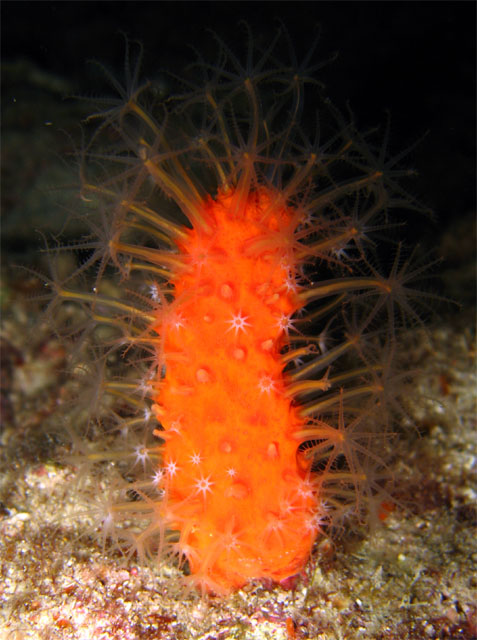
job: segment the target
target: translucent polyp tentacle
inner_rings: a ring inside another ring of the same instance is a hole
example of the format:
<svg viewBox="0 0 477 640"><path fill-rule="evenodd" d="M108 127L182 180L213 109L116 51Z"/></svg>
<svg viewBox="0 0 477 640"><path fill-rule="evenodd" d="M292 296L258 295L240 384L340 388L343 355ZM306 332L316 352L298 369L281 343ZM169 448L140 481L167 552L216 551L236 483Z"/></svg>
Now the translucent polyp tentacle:
<svg viewBox="0 0 477 640"><path fill-rule="evenodd" d="M177 238L183 238L185 235L185 230L179 225L163 217L156 211L142 204L123 198L118 198L118 194L111 190L101 186L88 183L83 183L83 190L90 191L110 198L119 204L123 208L132 212L165 231L168 237L172 239Z"/></svg>
<svg viewBox="0 0 477 640"><path fill-rule="evenodd" d="M301 366L289 374L289 377L292 381L296 381L308 376L328 366L357 344L358 338L352 337L336 347L323 354L316 356L311 362ZM288 393L292 394L296 393L295 389L300 387L300 383L291 383L288 388Z"/></svg>
<svg viewBox="0 0 477 640"><path fill-rule="evenodd" d="M341 394L333 394L335 395L330 395L320 400L302 405L299 411L300 416L304 417L320 415L326 410L334 406L339 405ZM352 398L359 398L363 396L373 396L376 392L376 388L372 385L362 385L364 386L355 387L347 390L342 393L342 399L346 402Z"/></svg>
<svg viewBox="0 0 477 640"><path fill-rule="evenodd" d="M182 211L193 224L209 233L210 228L203 215L202 198L183 168L179 163L179 179L174 177L167 171L161 167L161 159L158 157L148 157L151 152L144 144L139 150L139 155L143 162L146 169L161 188L176 201Z"/></svg>
<svg viewBox="0 0 477 640"><path fill-rule="evenodd" d="M180 255L176 253L169 252L147 247L143 247L129 244L117 241L113 241L112 245L116 252L120 252L132 256L145 259L154 265L168 265L174 269L179 270L184 268L184 262Z"/></svg>
<svg viewBox="0 0 477 640"><path fill-rule="evenodd" d="M108 307L112 309L117 310L131 317L139 317L151 323L156 319L154 315L148 314L133 306L112 298L100 295L74 291L63 288L58 288L57 293L60 298L67 300L74 300L90 304L93 309L99 305Z"/></svg>
<svg viewBox="0 0 477 640"><path fill-rule="evenodd" d="M303 289L297 296L305 303L314 300L338 294L342 292L349 292L357 290L375 289L387 292L389 292L390 288L386 281L374 278L366 277L357 277L355 278L338 278L334 280L326 281L322 282L315 287L311 287L307 289Z"/></svg>

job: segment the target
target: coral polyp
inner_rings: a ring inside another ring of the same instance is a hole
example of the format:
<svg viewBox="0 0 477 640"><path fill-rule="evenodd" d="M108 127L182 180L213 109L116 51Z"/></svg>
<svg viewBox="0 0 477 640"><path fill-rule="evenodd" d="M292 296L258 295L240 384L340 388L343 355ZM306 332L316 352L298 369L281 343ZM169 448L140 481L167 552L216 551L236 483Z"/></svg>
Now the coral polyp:
<svg viewBox="0 0 477 640"><path fill-rule="evenodd" d="M70 322L65 332L73 338L72 365L102 371L94 389L103 392L86 418L80 392L73 427L87 439L91 430L119 433L109 448L86 459L115 461L124 476L118 503L111 501L103 518L109 534L117 521L116 544L144 556L177 557L180 566L188 565L188 582L207 592L225 594L256 578L280 582L302 571L311 555L313 543L325 525L338 526L369 513L377 518L383 500L389 500L387 465L399 389L407 374L396 366L400 329L418 317L410 301L417 295L409 283L420 271L400 266L401 247L394 250L395 260L388 276L375 266L395 209L418 208L397 182L406 172L388 153L386 136L378 149L320 95L312 49L304 62L277 62L283 38L279 35L264 53L249 45L244 63L219 39L216 65L200 61L175 93L163 99L152 83L140 83L140 59L127 69L127 86L111 81L120 94L89 118L100 123L81 159L82 194L92 234L72 246L84 259L67 279L52 281L56 294L48 310L56 315L59 304L77 305L83 327ZM318 134L310 141L299 124L308 92L320 108Z"/></svg>

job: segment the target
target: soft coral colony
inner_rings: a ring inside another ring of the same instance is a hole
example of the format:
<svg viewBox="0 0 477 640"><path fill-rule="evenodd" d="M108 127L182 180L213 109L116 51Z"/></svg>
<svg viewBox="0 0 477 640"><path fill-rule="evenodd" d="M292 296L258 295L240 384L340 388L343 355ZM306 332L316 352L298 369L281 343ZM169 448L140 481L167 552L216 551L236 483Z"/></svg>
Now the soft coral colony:
<svg viewBox="0 0 477 640"><path fill-rule="evenodd" d="M74 338L73 366L87 372L94 390L80 392L70 418L78 424L88 402L87 429L118 434L106 451L85 458L111 460L124 477L113 498L100 499L104 534L111 534L119 547L162 560L173 555L188 572L187 581L205 591L224 595L254 579L281 581L300 572L309 560L314 541L325 523L343 524L351 513L361 518L370 508L376 517L386 492L386 461L397 389L404 375L395 368L396 337L406 316L413 318L408 281L420 271L401 261L398 248L388 276L375 268L375 234L382 243L392 209L412 204L395 180L405 173L387 154L387 140L375 150L327 101L316 102L327 110L328 132L321 118L311 141L299 126L307 92L319 101L312 47L304 62L277 63L276 53L285 43L279 35L267 50L259 53L250 43L244 63L219 39L219 56L214 66L200 60L178 93L162 101L153 84L139 82L139 63L126 62L126 86L111 80L120 96L90 118L102 120L82 161L82 194L92 234L74 246L84 261L66 280L55 280L55 316L60 304L77 305L82 327L70 322L67 333ZM78 283L89 278L88 290Z"/></svg>

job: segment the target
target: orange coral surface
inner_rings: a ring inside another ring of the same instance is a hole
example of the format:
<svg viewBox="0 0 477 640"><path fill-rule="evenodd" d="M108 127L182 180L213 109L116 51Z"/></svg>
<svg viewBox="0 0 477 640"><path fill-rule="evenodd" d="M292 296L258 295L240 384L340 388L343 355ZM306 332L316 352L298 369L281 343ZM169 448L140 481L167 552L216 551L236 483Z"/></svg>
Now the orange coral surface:
<svg viewBox="0 0 477 640"><path fill-rule="evenodd" d="M286 342L294 313L302 306L297 296L296 269L293 253L293 234L298 223L296 211L272 203L271 192L263 189L250 193L247 200L238 206L233 194L223 194L203 205L204 230L188 229L187 239L177 242L186 266L172 278L176 299L161 314L157 332L162 336L160 358L165 364L165 377L158 381L154 407L165 430L159 434L165 441L163 483L167 521L180 533L176 549L189 563L193 582L204 589L223 594L257 577L280 581L300 571L308 559L317 530L315 524L318 499L308 475L297 465L297 440L292 435L304 425L285 390L284 365L280 351Z"/></svg>

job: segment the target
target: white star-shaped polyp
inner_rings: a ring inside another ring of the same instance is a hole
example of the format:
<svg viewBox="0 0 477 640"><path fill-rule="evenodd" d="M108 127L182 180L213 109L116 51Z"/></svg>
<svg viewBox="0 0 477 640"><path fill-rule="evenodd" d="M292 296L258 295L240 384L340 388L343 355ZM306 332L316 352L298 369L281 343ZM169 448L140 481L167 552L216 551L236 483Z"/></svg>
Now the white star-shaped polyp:
<svg viewBox="0 0 477 640"><path fill-rule="evenodd" d="M198 453L196 453L194 452L190 457L191 464L198 465L200 464L202 460L202 456Z"/></svg>
<svg viewBox="0 0 477 640"><path fill-rule="evenodd" d="M144 466L149 457L149 453L147 449L144 445L137 445L134 449L134 453L136 457L136 463L141 462Z"/></svg>
<svg viewBox="0 0 477 640"><path fill-rule="evenodd" d="M313 490L313 486L309 481L305 480L301 484L298 489L298 493L301 497L306 498L313 498L314 495Z"/></svg>
<svg viewBox="0 0 477 640"><path fill-rule="evenodd" d="M233 315L231 320L227 320L226 322L232 325L227 329L227 332L235 328L235 335L237 335L239 330L246 332L246 327L251 325L247 321L250 316L243 316L241 311L237 312L239 313Z"/></svg>
<svg viewBox="0 0 477 640"><path fill-rule="evenodd" d="M332 247L331 253L339 260L349 260L349 256L346 252L346 248L349 244L345 244L343 247L333 248Z"/></svg>
<svg viewBox="0 0 477 640"><path fill-rule="evenodd" d="M311 515L307 516L304 522L304 530L314 535L320 531L320 528L318 524L317 519L314 515Z"/></svg>
<svg viewBox="0 0 477 640"><path fill-rule="evenodd" d="M153 374L146 376L148 377L143 377L140 381L138 385L138 390L143 396L147 395L151 392L152 384L152 379L153 375L155 378L155 372L153 372Z"/></svg>
<svg viewBox="0 0 477 640"><path fill-rule="evenodd" d="M290 316L285 314L282 314L278 319L276 325L288 335L289 330L294 328L293 323L294 325L294 320L292 320Z"/></svg>
<svg viewBox="0 0 477 640"><path fill-rule="evenodd" d="M263 375L260 379L258 384L260 392L261 393L265 393L269 394L271 391L275 390L275 383L273 379L272 379L270 375Z"/></svg>
<svg viewBox="0 0 477 640"><path fill-rule="evenodd" d="M290 274L285 280L284 285L287 292L296 292L298 288L298 286L296 280L294 276Z"/></svg>
<svg viewBox="0 0 477 640"><path fill-rule="evenodd" d="M229 476L234 477L237 473L236 469L232 468L228 468L226 471L226 472Z"/></svg>
<svg viewBox="0 0 477 640"><path fill-rule="evenodd" d="M164 473L162 469L157 469L151 478L154 485L160 485L163 479Z"/></svg>
<svg viewBox="0 0 477 640"><path fill-rule="evenodd" d="M210 475L206 478L202 477L196 481L194 485L196 488L198 493L202 493L204 498L205 498L207 493L212 491L210 487L214 484L210 479Z"/></svg>
<svg viewBox="0 0 477 640"><path fill-rule="evenodd" d="M149 292L151 299L155 302L161 302L161 297L160 290L157 284L153 283L154 284L151 284L149 288Z"/></svg>
<svg viewBox="0 0 477 640"><path fill-rule="evenodd" d="M179 468L176 462L172 460L171 460L166 464L165 468L169 476L172 477L176 474Z"/></svg>
<svg viewBox="0 0 477 640"><path fill-rule="evenodd" d="M177 314L176 313L171 321L172 326L177 330L180 328L185 326L185 322L183 317L182 314L178 313Z"/></svg>
<svg viewBox="0 0 477 640"><path fill-rule="evenodd" d="M329 519L326 512L320 512L310 515L305 524L306 528L314 533L318 532L322 532L324 527L326 527L329 523Z"/></svg>

